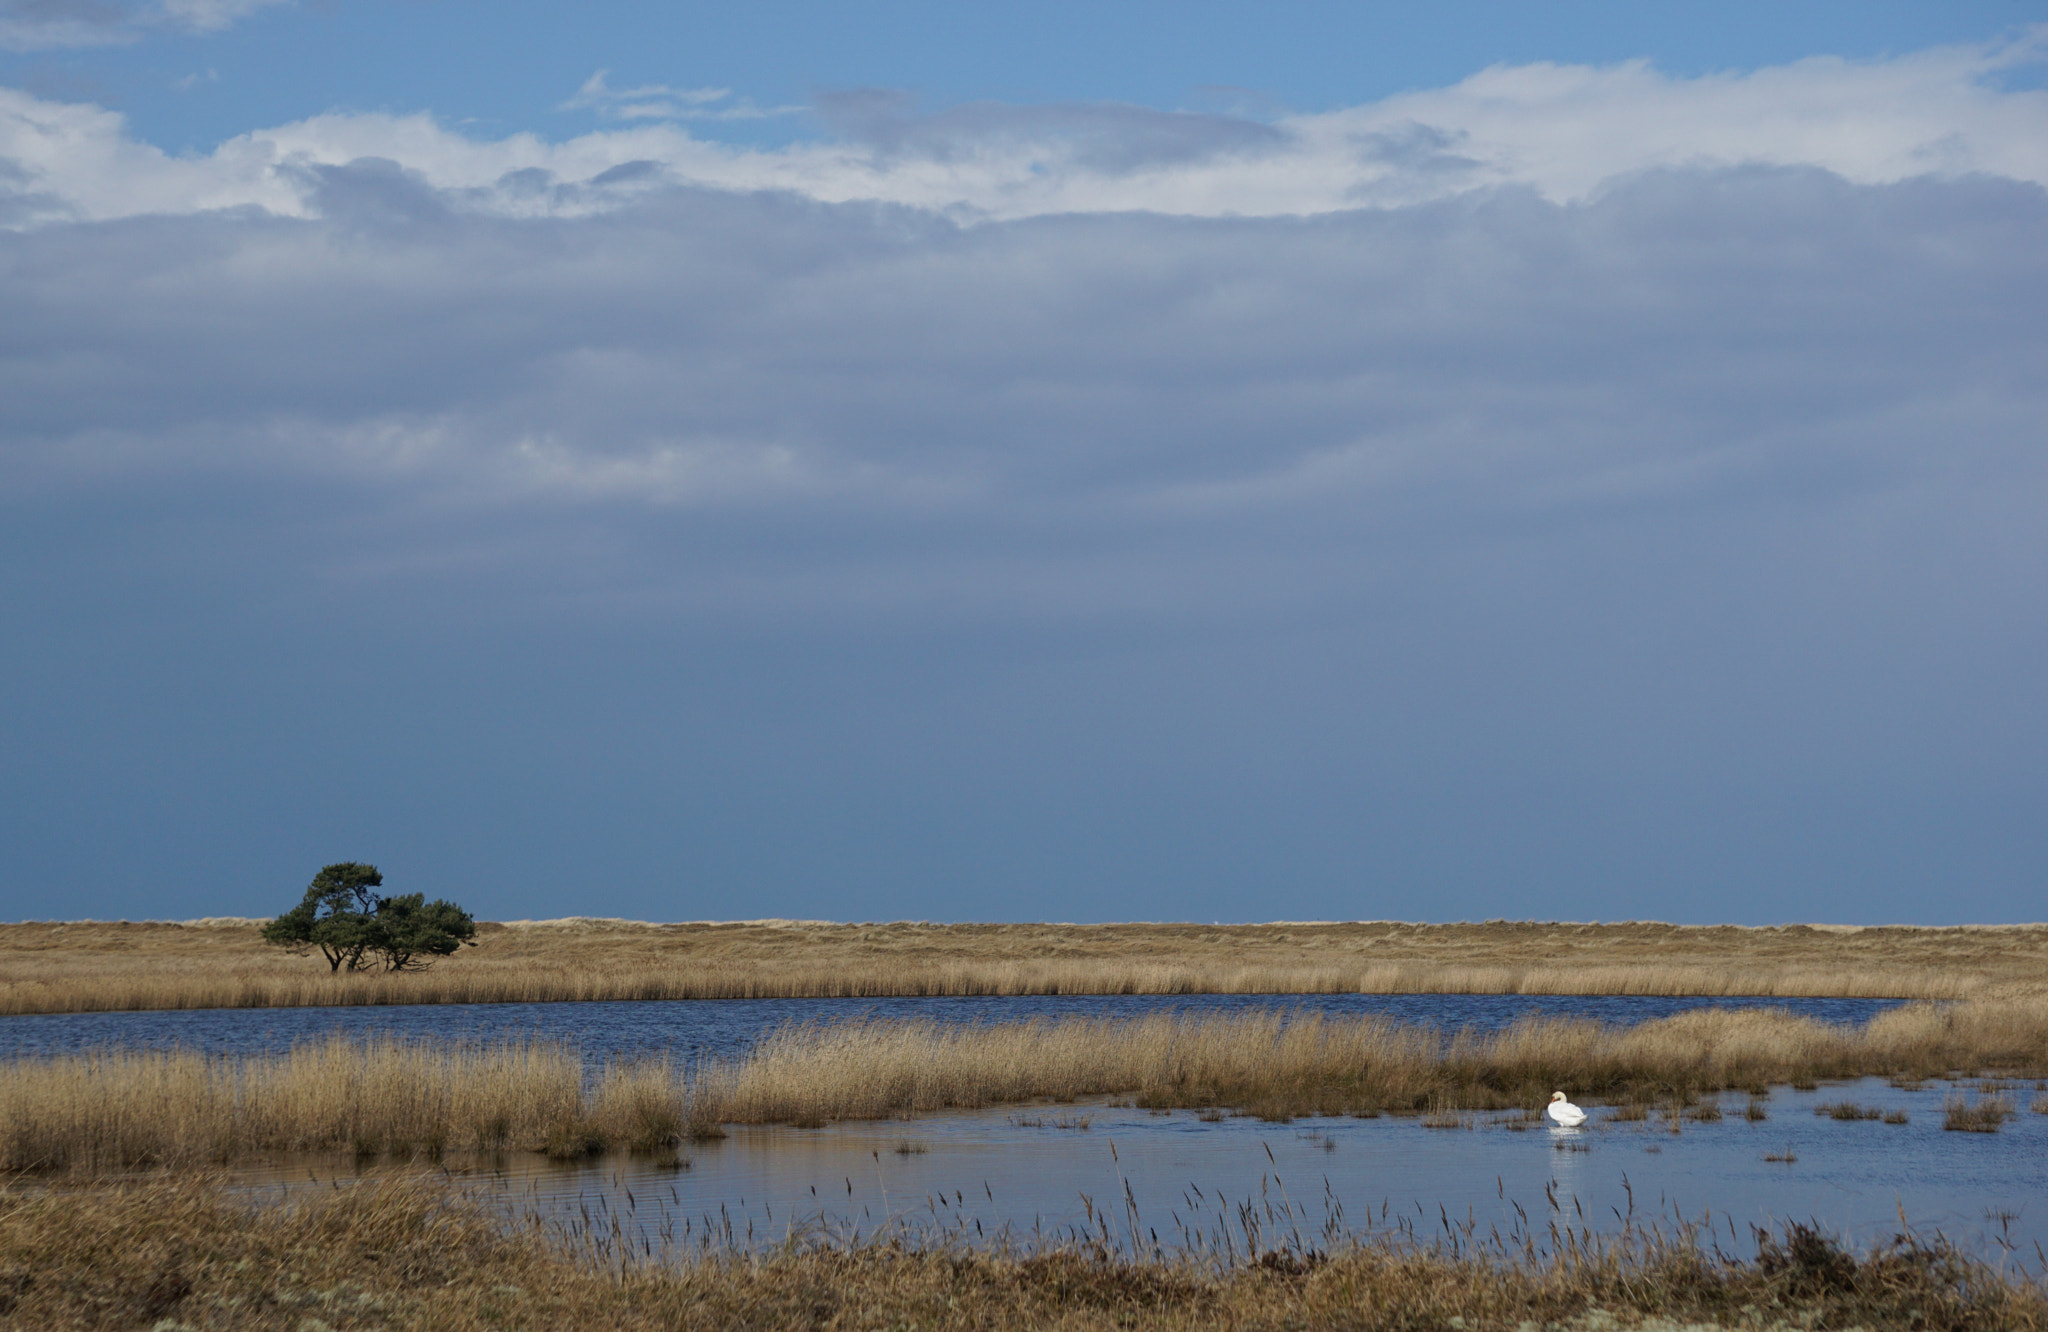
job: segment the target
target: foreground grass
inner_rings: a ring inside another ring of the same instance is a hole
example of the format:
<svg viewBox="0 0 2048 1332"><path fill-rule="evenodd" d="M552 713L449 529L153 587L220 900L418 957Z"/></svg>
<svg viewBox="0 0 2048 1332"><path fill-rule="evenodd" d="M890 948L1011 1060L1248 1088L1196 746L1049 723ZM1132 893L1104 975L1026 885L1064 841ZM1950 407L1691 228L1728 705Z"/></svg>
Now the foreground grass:
<svg viewBox="0 0 2048 1332"><path fill-rule="evenodd" d="M1040 925L840 924L790 921L676 924L575 919L480 926L481 945L418 975L335 977L319 958L290 958L260 943L257 922L0 924L0 1013L354 1004L914 995L1136 993L1465 993L1834 996L1952 999L1996 992L2048 992L2048 927L1691 927L1639 922L1609 925L1497 922L1449 925L1354 922L1220 926L1184 924Z"/></svg>
<svg viewBox="0 0 2048 1332"><path fill-rule="evenodd" d="M258 1212L209 1181L191 1179L37 1191L0 1187L0 1327L47 1329L495 1329L901 1328L948 1329L1578 1328L1847 1327L1965 1332L2048 1328L2048 1301L2038 1286L1982 1266L1942 1246L1906 1243L1859 1259L1809 1231L1763 1241L1754 1261L1732 1261L1686 1237L1572 1238L1551 1253L1457 1254L1367 1241L1337 1246L1329 1255L1291 1250L1232 1267L1162 1256L1138 1262L1095 1245L997 1254L951 1245L792 1246L757 1258L734 1254L635 1261L601 1235L567 1239L500 1223L446 1183L430 1179L307 1192Z"/></svg>
<svg viewBox="0 0 2048 1332"><path fill-rule="evenodd" d="M587 1085L575 1054L547 1044L476 1046L334 1038L275 1056L213 1061L189 1052L113 1051L0 1065L0 1170L50 1172L225 1163L254 1154L309 1150L432 1156L446 1150L518 1148L566 1157L607 1149L664 1152L723 1123L819 1123L1036 1100L1122 1094L1149 1106L1228 1107L1275 1119L1299 1115L1541 1107L1555 1088L1591 1101L1688 1101L1732 1087L1759 1094L1771 1083L1870 1076L2048 1076L2048 1000L1905 1005L1857 1026L1827 1024L1773 1010L1702 1009L1627 1028L1580 1020L1530 1018L1492 1035L1386 1021L1268 1013L943 1026L927 1022L870 1021L787 1027L764 1040L747 1059L686 1070L664 1059L610 1067Z"/></svg>

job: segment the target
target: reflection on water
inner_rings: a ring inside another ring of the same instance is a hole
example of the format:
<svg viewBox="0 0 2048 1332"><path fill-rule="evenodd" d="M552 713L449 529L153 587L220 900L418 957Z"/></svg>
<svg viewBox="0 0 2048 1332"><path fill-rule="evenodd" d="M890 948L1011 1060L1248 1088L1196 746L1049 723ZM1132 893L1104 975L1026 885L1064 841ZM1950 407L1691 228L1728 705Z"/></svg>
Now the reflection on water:
<svg viewBox="0 0 2048 1332"><path fill-rule="evenodd" d="M837 1000L791 999L199 1010L0 1016L0 1058L74 1053L98 1047L190 1048L215 1056L283 1051L295 1043L335 1033L466 1040L543 1039L574 1046L594 1065L616 1058L667 1052L687 1062L741 1055L764 1034L786 1023L841 1020L861 1017L920 1018L959 1024L1070 1017L1133 1017L1163 1012L1199 1015L1279 1009L1342 1016L1384 1015L1411 1022L1494 1031L1531 1012L1629 1024L1703 1007L1773 1007L1833 1022L1862 1022L1900 1001L1860 999L1748 999L1628 996L1342 995L1017 996Z"/></svg>
<svg viewBox="0 0 2048 1332"><path fill-rule="evenodd" d="M1284 1125L1090 1104L999 1109L812 1129L739 1127L725 1140L691 1145L683 1170L617 1156L572 1166L516 1156L456 1167L511 1215L533 1212L564 1226L617 1224L636 1246L758 1244L819 1232L862 1238L895 1228L956 1234L971 1242L1102 1233L1119 1244L1245 1248L1247 1220L1265 1243L1287 1243L1289 1226L1312 1247L1332 1222L1345 1231L1401 1230L1423 1239L1528 1235L1541 1242L1552 1222L1576 1230L1704 1222L1727 1253L1752 1254L1751 1228L1813 1221L1861 1246L1899 1234L1901 1214L1924 1239L1938 1233L1991 1260L2007 1256L2035 1271L2048 1229L2048 1116L2026 1112L2032 1092L2019 1093L2019 1115L1995 1135L1943 1131L1943 1085L1905 1091L1868 1079L1812 1092L1774 1091L1759 1122L1744 1118L1745 1096L1728 1097L1718 1122L1616 1121L1601 1107L1585 1129L1511 1128L1507 1116L1471 1115L1469 1128L1426 1129L1417 1118L1307 1119ZM252 1185L283 1185L353 1173L329 1160L248 1173ZM1817 1117L1814 1106L1845 1100L1908 1116L1905 1124Z"/></svg>

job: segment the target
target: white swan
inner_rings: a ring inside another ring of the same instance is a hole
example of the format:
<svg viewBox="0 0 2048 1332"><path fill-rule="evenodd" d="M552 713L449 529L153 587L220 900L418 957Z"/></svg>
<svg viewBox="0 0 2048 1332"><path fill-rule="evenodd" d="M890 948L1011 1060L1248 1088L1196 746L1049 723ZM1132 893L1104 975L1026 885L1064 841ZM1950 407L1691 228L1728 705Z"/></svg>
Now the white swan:
<svg viewBox="0 0 2048 1332"><path fill-rule="evenodd" d="M1563 1091L1556 1091L1545 1113L1557 1125L1565 1127L1576 1127L1586 1122L1587 1114L1583 1109L1571 1103Z"/></svg>

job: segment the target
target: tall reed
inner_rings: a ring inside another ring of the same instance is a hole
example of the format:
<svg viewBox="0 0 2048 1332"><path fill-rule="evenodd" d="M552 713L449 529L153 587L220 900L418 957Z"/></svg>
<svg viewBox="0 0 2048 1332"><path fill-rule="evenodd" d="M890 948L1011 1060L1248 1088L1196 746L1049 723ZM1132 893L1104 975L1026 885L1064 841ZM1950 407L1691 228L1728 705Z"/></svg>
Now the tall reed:
<svg viewBox="0 0 2048 1332"><path fill-rule="evenodd" d="M217 1164L258 1152L315 1151L434 1153L451 1148L529 1147L537 1150L590 1122L600 1108L617 1115L610 1102L586 1103L580 1058L566 1048L534 1042L483 1046L390 1040L355 1042L339 1036L276 1055L217 1060L189 1051L102 1051L80 1056L15 1061L0 1078L0 1169L42 1171Z"/></svg>
<svg viewBox="0 0 2048 1332"><path fill-rule="evenodd" d="M1880 1015L1864 1026L1843 1026L1761 1009L1702 1009L1626 1028L1584 1020L1531 1017L1497 1033L1451 1032L1374 1017L1350 1019L1272 1011L1229 1016L1080 1019L961 1027L911 1020L788 1026L760 1044L745 1062L705 1069L695 1094L728 1123L861 1118L1033 1099L1121 1093L1155 1106L1236 1106L1258 1114L1418 1112L1436 1103L1465 1110L1540 1105L1559 1087L1600 1099L1648 1099L1789 1081L1795 1077L1919 1076L1993 1068L2023 1073L2048 1070L2048 1002L1981 1003L1952 1006L1912 1005Z"/></svg>
<svg viewBox="0 0 2048 1332"><path fill-rule="evenodd" d="M1559 1087L1594 1100L1682 1100L1725 1088L1866 1075L1918 1078L1989 1071L2030 1077L2048 1073L2048 1001L1903 1006L1859 1026L1838 1026L1767 1009L1702 1009L1627 1028L1574 1019L1527 1018L1498 1033L1452 1032L1375 1017L1353 1019L1269 1011L1241 1015L1049 1020L967 1026L872 1020L787 1026L767 1036L748 1057L684 1071L669 1058L608 1066L588 1077L572 1051L539 1042L489 1046L333 1038L272 1056L212 1060L190 1052L120 1052L16 1061L0 1070L0 1169L53 1171L226 1162L250 1153L301 1150L415 1153L510 1147L567 1156L610 1147L660 1151L720 1123L820 1122L1103 1094L1134 1096L1150 1106L1227 1106L1266 1116L1538 1107Z"/></svg>

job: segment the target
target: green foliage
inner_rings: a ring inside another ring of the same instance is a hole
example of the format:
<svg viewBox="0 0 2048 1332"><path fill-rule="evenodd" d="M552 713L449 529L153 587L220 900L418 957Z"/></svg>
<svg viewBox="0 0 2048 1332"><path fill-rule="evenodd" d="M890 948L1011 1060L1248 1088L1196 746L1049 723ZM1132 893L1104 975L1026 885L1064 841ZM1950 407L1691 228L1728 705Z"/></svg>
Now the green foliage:
<svg viewBox="0 0 2048 1332"><path fill-rule="evenodd" d="M424 969L434 958L455 953L461 945L474 946L475 923L470 914L448 900L425 901L421 892L380 899L377 921L382 936L376 946L384 958L388 970Z"/></svg>
<svg viewBox="0 0 2048 1332"><path fill-rule="evenodd" d="M474 946L475 922L470 914L452 902L437 899L429 904L420 893L385 897L374 890L382 887L382 875L375 866L354 861L327 865L315 876L299 905L270 922L261 932L264 940L302 956L317 948L335 971L420 970L465 945Z"/></svg>

